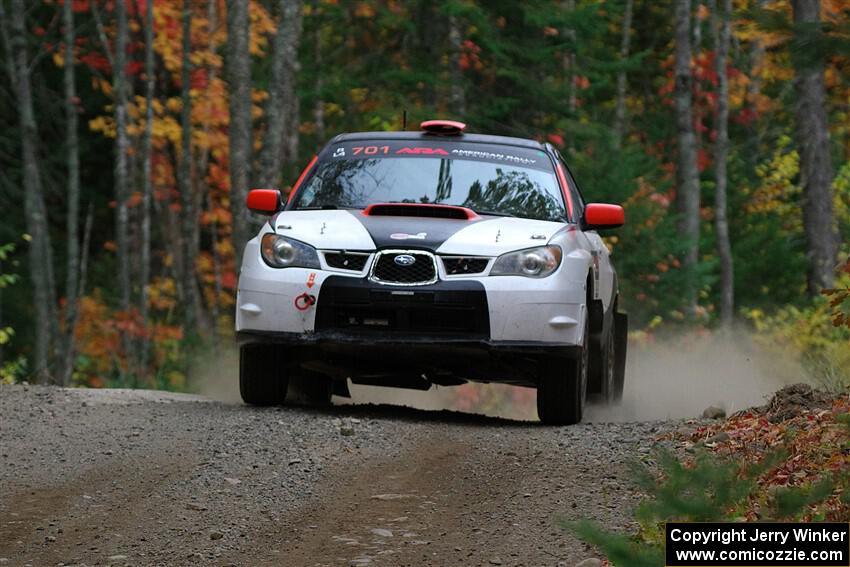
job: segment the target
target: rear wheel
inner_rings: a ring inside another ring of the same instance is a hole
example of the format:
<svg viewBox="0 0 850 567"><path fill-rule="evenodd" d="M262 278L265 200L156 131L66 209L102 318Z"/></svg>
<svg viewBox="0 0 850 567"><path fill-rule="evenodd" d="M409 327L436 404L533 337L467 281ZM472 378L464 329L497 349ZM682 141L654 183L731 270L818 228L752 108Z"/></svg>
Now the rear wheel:
<svg viewBox="0 0 850 567"><path fill-rule="evenodd" d="M566 358L552 357L544 361L541 370L537 394L537 406L539 419L546 425L568 425L575 424L581 421L585 402L587 386L588 352L588 319L585 315L585 325L583 335L583 341L579 351L574 358Z"/></svg>
<svg viewBox="0 0 850 567"><path fill-rule="evenodd" d="M628 336L628 319L626 313L618 313L615 309L614 316L614 336L615 350L614 373L613 402L620 402L623 396L627 350Z"/></svg>
<svg viewBox="0 0 850 567"><path fill-rule="evenodd" d="M615 338L615 332L616 322L612 316L612 320L606 332L604 332L601 347L601 366L599 370L602 399L606 405L614 404L618 399L617 395L616 374L617 346Z"/></svg>
<svg viewBox="0 0 850 567"><path fill-rule="evenodd" d="M281 404L285 399L288 383L288 376L283 349L277 345L255 344L253 345L243 345L240 349L240 371L239 380L241 397L246 404L264 406Z"/></svg>

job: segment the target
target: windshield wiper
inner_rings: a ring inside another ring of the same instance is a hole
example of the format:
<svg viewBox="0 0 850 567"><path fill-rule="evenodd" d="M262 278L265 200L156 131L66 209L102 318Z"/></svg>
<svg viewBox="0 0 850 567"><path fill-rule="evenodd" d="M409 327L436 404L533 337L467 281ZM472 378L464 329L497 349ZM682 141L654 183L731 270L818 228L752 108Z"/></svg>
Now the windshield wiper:
<svg viewBox="0 0 850 567"><path fill-rule="evenodd" d="M335 210L346 209L344 210L353 209L357 209L357 207L346 206L336 205L324 205L320 206L307 206L294 208L293 210Z"/></svg>
<svg viewBox="0 0 850 567"><path fill-rule="evenodd" d="M492 211L477 209L473 209L473 212L480 215L496 216L503 217L515 217L515 215L508 213Z"/></svg>

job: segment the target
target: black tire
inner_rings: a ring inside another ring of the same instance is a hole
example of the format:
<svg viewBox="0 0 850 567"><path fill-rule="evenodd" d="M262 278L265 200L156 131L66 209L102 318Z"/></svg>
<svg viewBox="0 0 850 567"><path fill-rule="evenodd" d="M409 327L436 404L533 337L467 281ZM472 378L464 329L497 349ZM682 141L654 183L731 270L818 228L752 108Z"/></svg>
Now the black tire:
<svg viewBox="0 0 850 567"><path fill-rule="evenodd" d="M241 397L245 403L258 406L267 406L280 404L284 402L286 395L288 383L288 375L284 355L281 347L275 345L253 344L240 347L240 366L239 381Z"/></svg>
<svg viewBox="0 0 850 567"><path fill-rule="evenodd" d="M601 343L601 366L599 370L600 376L600 385L601 399L605 405L610 405L618 402L617 391L616 362L617 362L617 346L615 338L616 321L616 317L612 316L611 323L608 328L604 333ZM623 392L621 387L620 394Z"/></svg>
<svg viewBox="0 0 850 567"><path fill-rule="evenodd" d="M588 336L589 332L588 317L585 317L585 326L583 336L583 343L576 356L570 358L550 357L542 362L537 393L537 406L539 419L546 425L572 425L580 422L583 415L587 390L588 352Z"/></svg>
<svg viewBox="0 0 850 567"><path fill-rule="evenodd" d="M290 377L289 385L289 392L288 399L296 403L300 403L316 407L326 407L331 405L331 398L333 394L333 381L329 377L314 373L306 372Z"/></svg>
<svg viewBox="0 0 850 567"><path fill-rule="evenodd" d="M615 354L614 377L613 401L619 403L622 399L624 388L628 335L628 316L624 313L619 313L614 311L614 332Z"/></svg>

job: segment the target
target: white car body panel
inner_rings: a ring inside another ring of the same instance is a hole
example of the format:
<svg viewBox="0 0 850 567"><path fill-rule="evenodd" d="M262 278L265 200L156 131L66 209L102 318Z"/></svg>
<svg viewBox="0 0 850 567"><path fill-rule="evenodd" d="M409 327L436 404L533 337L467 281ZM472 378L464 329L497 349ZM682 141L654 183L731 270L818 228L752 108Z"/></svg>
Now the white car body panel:
<svg viewBox="0 0 850 567"><path fill-rule="evenodd" d="M278 215L275 225L277 233L307 243L319 249L374 250L375 244L366 228L354 218L348 210L323 210L321 211L291 211Z"/></svg>
<svg viewBox="0 0 850 567"><path fill-rule="evenodd" d="M494 257L508 252L546 244L556 232L564 228L564 224L537 220L506 217L499 217L480 222L471 223L468 227L461 229L447 240L436 250L436 254L492 256Z"/></svg>

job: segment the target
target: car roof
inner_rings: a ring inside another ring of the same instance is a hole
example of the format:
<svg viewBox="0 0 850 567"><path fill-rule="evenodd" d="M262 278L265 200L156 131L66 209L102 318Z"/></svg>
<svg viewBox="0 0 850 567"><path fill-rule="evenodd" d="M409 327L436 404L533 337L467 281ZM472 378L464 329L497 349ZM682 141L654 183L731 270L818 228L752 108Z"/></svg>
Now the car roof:
<svg viewBox="0 0 850 567"><path fill-rule="evenodd" d="M375 132L360 132L339 134L328 142L328 146L335 143L364 140L395 140L420 141L424 140L446 142L479 143L509 145L538 150L547 151L547 146L540 142L530 139L492 135L468 133L464 133L453 135L441 135L417 131L379 131Z"/></svg>

